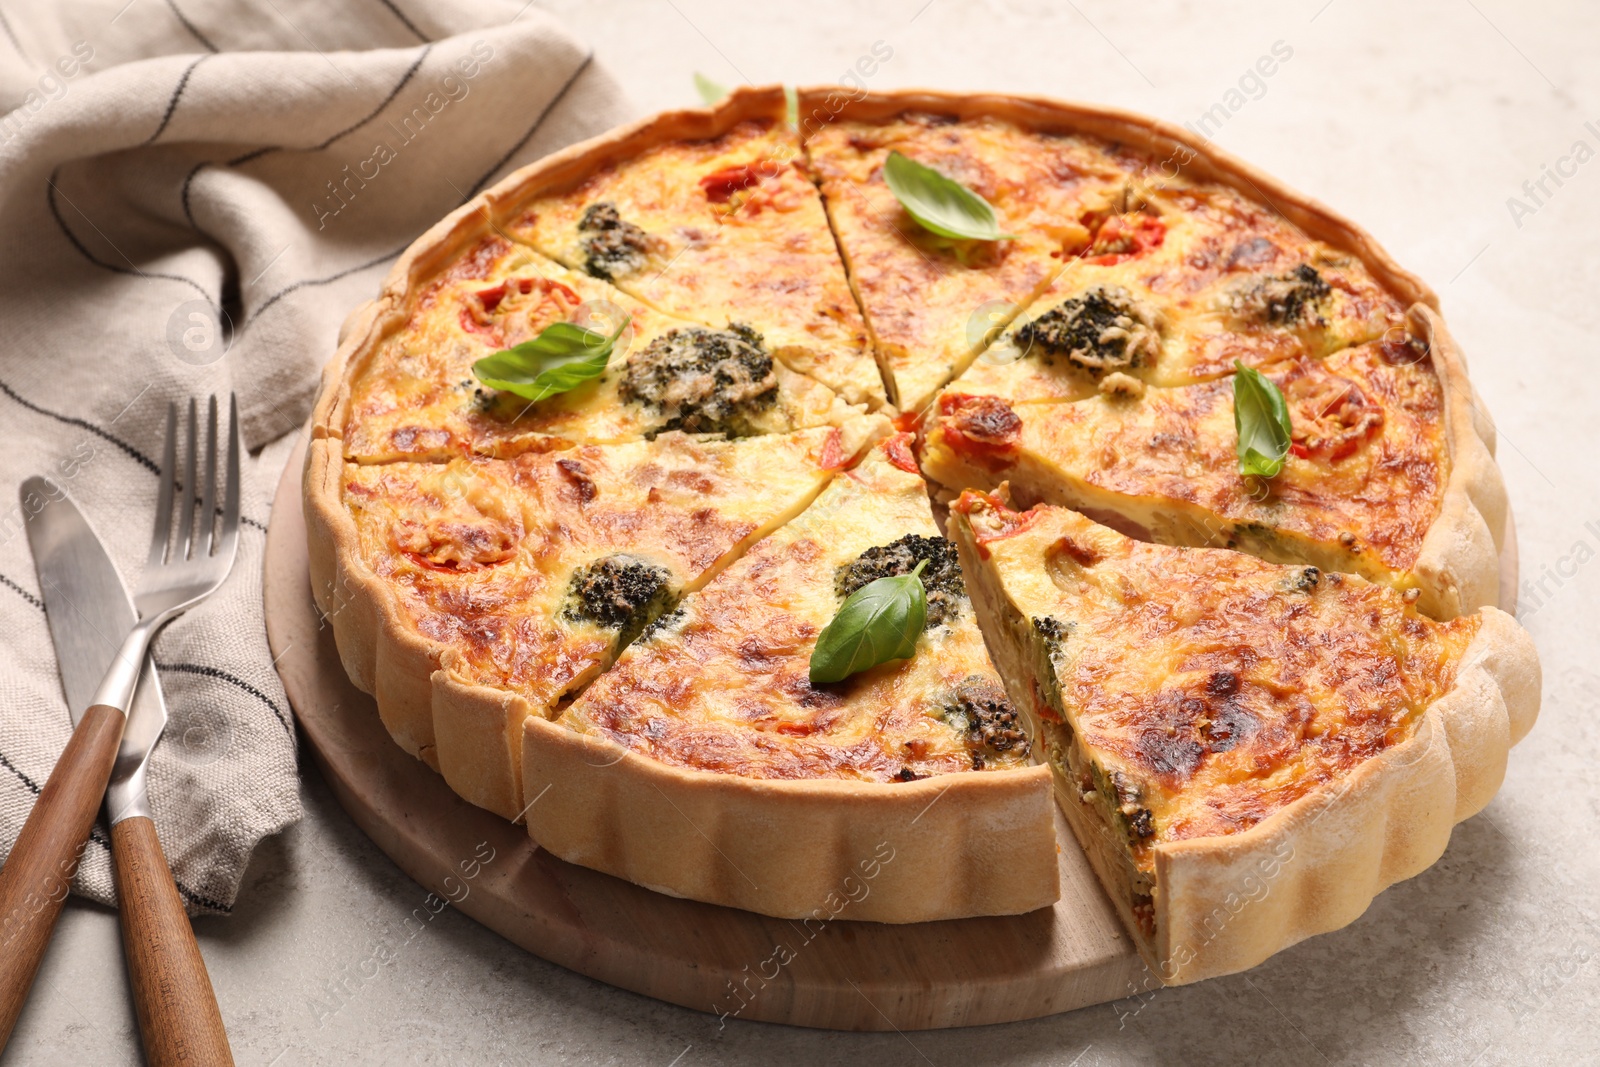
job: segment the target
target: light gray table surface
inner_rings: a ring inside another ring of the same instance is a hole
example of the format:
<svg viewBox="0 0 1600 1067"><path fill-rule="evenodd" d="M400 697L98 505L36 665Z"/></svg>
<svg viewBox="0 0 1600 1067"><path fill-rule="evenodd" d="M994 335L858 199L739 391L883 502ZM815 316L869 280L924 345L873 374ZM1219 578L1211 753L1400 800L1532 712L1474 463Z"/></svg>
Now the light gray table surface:
<svg viewBox="0 0 1600 1067"><path fill-rule="evenodd" d="M259 848L233 916L195 923L240 1065L339 1063L586 1064L1022 1064L1593 1064L1600 1032L1600 817L1597 635L1600 539L1600 363L1589 330L1600 328L1599 259L1584 252L1600 235L1600 6L1572 2L1311 0L1244 4L909 0L873 5L824 0L769 4L667 0L614 3L538 0L595 47L643 112L695 102L692 71L726 82L834 82L877 44L893 51L868 84L1013 91L1108 103L1199 126L1218 143L1366 225L1397 259L1434 285L1500 431L1499 454L1518 521L1525 583L1521 615L1540 647L1546 685L1539 725L1513 753L1505 787L1485 811L1457 828L1447 854L1427 873L1386 891L1353 926L1287 950L1249 973L1031 1022L958 1031L848 1035L717 1019L610 988L541 961L449 909L371 981L346 981L424 894L358 831L307 764L304 822ZM113 912L75 901L69 906L5 1064L138 1063L137 1040ZM1240 79L1274 47L1292 52L1269 79Z"/></svg>

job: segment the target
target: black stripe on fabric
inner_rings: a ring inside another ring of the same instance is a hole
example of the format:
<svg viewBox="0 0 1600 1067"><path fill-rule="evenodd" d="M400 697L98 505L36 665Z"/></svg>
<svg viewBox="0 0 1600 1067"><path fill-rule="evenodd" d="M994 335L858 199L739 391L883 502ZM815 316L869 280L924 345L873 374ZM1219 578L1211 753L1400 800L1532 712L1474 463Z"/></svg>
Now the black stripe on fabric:
<svg viewBox="0 0 1600 1067"><path fill-rule="evenodd" d="M275 293L260 305L251 316L248 322L241 326L239 332L258 319L261 314L280 299L301 288L332 283L350 275L384 263L397 257L410 245L409 241L392 252L325 277L300 281L287 286Z"/></svg>
<svg viewBox="0 0 1600 1067"><path fill-rule="evenodd" d="M216 45L207 38L184 14L178 7L175 0L166 0L167 5L187 31L204 47L211 53L217 53L219 50Z"/></svg>
<svg viewBox="0 0 1600 1067"><path fill-rule="evenodd" d="M392 0L379 0L407 29L421 41L428 42L428 38L418 28L396 5Z"/></svg>
<svg viewBox="0 0 1600 1067"><path fill-rule="evenodd" d="M143 144L153 144L170 123L178 103L196 67L208 57L200 56L193 61L184 71L170 98L162 119L157 128Z"/></svg>
<svg viewBox="0 0 1600 1067"><path fill-rule="evenodd" d="M5 754L0 752L0 765L13 773L30 793L38 795L42 788L26 774L9 761Z"/></svg>
<svg viewBox="0 0 1600 1067"><path fill-rule="evenodd" d="M19 40L4 13L0 11L0 27L20 58L28 62L28 58L23 51Z"/></svg>
<svg viewBox="0 0 1600 1067"><path fill-rule="evenodd" d="M156 666L159 671L171 671L202 676L224 681L255 697L271 710L288 733L293 737L293 729L288 719L280 707L267 694L244 679L215 667L205 665L188 663L167 663L156 660Z"/></svg>
<svg viewBox="0 0 1600 1067"><path fill-rule="evenodd" d="M232 913L233 907L213 899L188 887L174 875L174 884L181 895L198 905L228 914ZM12 772L28 791L37 797L41 791L41 786L10 762L4 753L0 753L0 765ZM110 853L111 845L107 835L97 822L90 830L90 840Z"/></svg>
<svg viewBox="0 0 1600 1067"><path fill-rule="evenodd" d="M56 200L58 193L54 180L54 171L46 182L49 190L47 198L51 212L59 228L76 250L92 264L116 273L150 279L157 278L181 282L197 291L212 307L216 307L216 301L202 286L190 279L182 276L160 272L146 272L132 266L126 267L100 260L83 244L66 223Z"/></svg>
<svg viewBox="0 0 1600 1067"><path fill-rule="evenodd" d="M300 151L312 151L326 149L334 142L358 130L372 121L383 112L414 76L434 46L430 43L421 49L417 58L382 102L366 116L350 126L309 149L304 149Z"/></svg>
<svg viewBox="0 0 1600 1067"><path fill-rule="evenodd" d="M186 176L181 191L181 204L184 215L190 226L197 232L202 232L193 216L190 199L190 193L192 182L199 172L210 164L206 160L194 166Z"/></svg>
<svg viewBox="0 0 1600 1067"><path fill-rule="evenodd" d="M8 385L5 381L0 381L0 391L25 408L33 412L88 431L113 444L150 471L159 476L160 468L158 464L129 444L85 420L46 409L25 399Z"/></svg>
<svg viewBox="0 0 1600 1067"><path fill-rule="evenodd" d="M44 610L44 603L41 599L16 582L5 575L0 573L0 584L12 590L37 609Z"/></svg>
<svg viewBox="0 0 1600 1067"><path fill-rule="evenodd" d="M546 119L590 65L593 59L592 50L584 58L558 92L540 113L522 138L505 153L472 187L463 199L463 203L477 194L488 182L535 134Z"/></svg>
<svg viewBox="0 0 1600 1067"><path fill-rule="evenodd" d="M46 409L24 398L5 382L0 379L0 392L28 410L63 423L91 432L116 446L159 478L160 468L158 464L129 444L83 419ZM240 515L241 523L257 529L264 533L268 530L266 524L247 516ZM222 516L222 508L217 508L217 515Z"/></svg>
<svg viewBox="0 0 1600 1067"><path fill-rule="evenodd" d="M434 46L430 43L421 50L417 58L381 103L367 115L350 126L332 135L319 144L301 149L290 149L280 145L266 146L254 149L242 155L226 161L227 166L236 167L253 161L269 154L282 151L316 151L325 149L336 141L357 131L370 123L380 115L414 76Z"/></svg>
<svg viewBox="0 0 1600 1067"><path fill-rule="evenodd" d="M283 150L282 146L265 146L250 151L242 155L226 161L226 165L232 167L241 165L271 153Z"/></svg>
<svg viewBox="0 0 1600 1067"><path fill-rule="evenodd" d="M223 903L193 890L177 879L174 874L174 884L180 893L194 903L227 914L231 914L233 910L232 906Z"/></svg>

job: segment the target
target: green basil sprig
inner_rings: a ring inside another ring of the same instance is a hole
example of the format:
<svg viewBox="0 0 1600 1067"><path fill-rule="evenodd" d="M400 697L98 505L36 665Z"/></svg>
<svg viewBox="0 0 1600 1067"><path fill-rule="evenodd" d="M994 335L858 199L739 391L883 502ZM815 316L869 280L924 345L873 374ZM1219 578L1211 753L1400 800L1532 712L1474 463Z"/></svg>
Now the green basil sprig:
<svg viewBox="0 0 1600 1067"><path fill-rule="evenodd" d="M956 181L895 151L891 151L883 166L885 180L901 205L924 229L948 238L992 241L1014 239L1015 235L1000 232L996 215L992 206L980 196Z"/></svg>
<svg viewBox="0 0 1600 1067"><path fill-rule="evenodd" d="M720 84L699 72L695 72L693 76L694 84L705 105L714 105L728 95L728 90Z"/></svg>
<svg viewBox="0 0 1600 1067"><path fill-rule="evenodd" d="M921 560L910 574L880 578L860 588L847 598L837 614L819 636L808 665L811 684L834 683L888 661L911 657L926 620L926 591L919 576L928 560Z"/></svg>
<svg viewBox="0 0 1600 1067"><path fill-rule="evenodd" d="M493 389L510 392L534 402L571 390L598 377L605 371L616 342L631 320L625 317L614 333L608 336L568 322L558 322L546 327L537 337L478 360L472 366L477 379Z"/></svg>
<svg viewBox="0 0 1600 1067"><path fill-rule="evenodd" d="M1235 361L1234 416L1237 435L1236 448L1241 476L1272 478L1282 470L1291 442L1291 426L1289 413L1283 394L1275 384L1258 372Z"/></svg>

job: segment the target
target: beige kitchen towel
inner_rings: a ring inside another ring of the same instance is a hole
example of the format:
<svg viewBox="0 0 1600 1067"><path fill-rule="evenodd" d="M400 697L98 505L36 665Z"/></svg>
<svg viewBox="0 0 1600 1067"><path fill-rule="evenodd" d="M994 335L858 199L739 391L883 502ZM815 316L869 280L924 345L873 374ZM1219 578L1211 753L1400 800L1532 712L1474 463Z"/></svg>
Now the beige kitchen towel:
<svg viewBox="0 0 1600 1067"><path fill-rule="evenodd" d="M516 166L615 124L625 109L616 87L583 46L531 5L480 0L68 0L52 4L0 0L0 297L0 727L0 849L7 852L71 731L16 491L26 476L46 474L76 501L102 536L130 587L138 581L150 529L168 400L237 393L248 450L239 559L224 588L166 629L154 647L172 718L149 775L152 811L191 912L228 912L254 845L299 817L293 715L272 667L261 611L261 562L273 488L312 405L317 379L347 312L372 295L396 255L434 221ZM73 889L103 903L115 899L105 836L96 830Z"/></svg>

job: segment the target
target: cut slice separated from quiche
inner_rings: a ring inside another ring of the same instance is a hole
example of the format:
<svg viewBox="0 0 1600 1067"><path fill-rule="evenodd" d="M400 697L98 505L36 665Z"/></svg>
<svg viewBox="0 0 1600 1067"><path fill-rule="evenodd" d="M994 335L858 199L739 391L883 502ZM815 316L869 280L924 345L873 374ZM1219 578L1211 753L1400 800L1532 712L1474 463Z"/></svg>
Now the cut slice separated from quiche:
<svg viewBox="0 0 1600 1067"><path fill-rule="evenodd" d="M506 232L577 270L607 281L664 312L719 328L741 325L759 335L764 346L797 371L810 375L854 402L878 406L884 401L884 387L815 187L805 174L798 135L783 119L784 96L777 90L743 91L736 105L753 115L765 96L770 117L746 119L714 137L655 145L586 174L575 186L535 197L507 215Z"/></svg>
<svg viewBox="0 0 1600 1067"><path fill-rule="evenodd" d="M842 424L857 412L828 388L776 361L759 336L744 327L713 329L664 314L602 282L568 269L532 249L490 233L459 252L393 314L395 322L362 362L326 391L316 419L319 433L341 439L346 457L356 462L441 461L472 454L505 457L527 452L635 440L671 430L736 437ZM498 352L536 340L548 327L567 322L586 329L604 370L575 388L537 400L494 388L474 375L474 364ZM607 358L600 342L615 336Z"/></svg>
<svg viewBox="0 0 1600 1067"><path fill-rule="evenodd" d="M1238 363L1254 368L1293 359L1320 358L1352 345L1384 339L1405 341L1405 305L1359 258L1312 237L1283 216L1226 185L1166 176L1147 163L1130 179L1127 212L1099 222L1097 233L1115 225L1140 236L1099 254L1091 247L1072 257L1056 279L959 380L962 391L1003 395L1014 403L1078 399L1100 392L1117 395L1137 394L1145 385L1174 386L1226 376Z"/></svg>
<svg viewBox="0 0 1600 1067"><path fill-rule="evenodd" d="M1346 349L1320 360L1305 359L1266 367L1263 372L1282 391L1291 418L1291 446L1281 473L1269 480L1239 474L1232 377L1127 396L1101 394L1079 401L1012 405L998 396L961 393L959 383L940 396L923 451L924 471L952 490L1009 485L1019 502L1071 506L1134 536L1167 544L1240 548L1276 562L1305 562L1326 570L1353 572L1415 594L1427 614L1444 619L1498 601L1499 550L1506 514L1504 487L1490 450L1494 431L1471 394L1457 350L1431 310L1413 311L1408 343L1376 342Z"/></svg>
<svg viewBox="0 0 1600 1067"><path fill-rule="evenodd" d="M895 922L1029 911L1052 903L1059 893L1048 771L1029 762L1030 742L985 650L952 545L936 527L927 493L901 434L877 446L858 467L839 475L805 512L773 533L658 621L555 720L529 719L524 735L524 795L544 797L527 815L535 841L559 857L671 893L797 919L819 913L861 862L890 855L866 898L852 902L847 918ZM914 653L829 684L812 684L807 668L818 639L849 595L875 579L912 573L921 562L927 608Z"/></svg>
<svg viewBox="0 0 1600 1067"><path fill-rule="evenodd" d="M1393 589L1313 567L1275 565L1232 550L1163 547L1130 539L1071 510L1047 506L1014 512L1001 495L967 491L952 505L951 523L978 615L1014 701L1028 714L1054 778L1058 802L1146 962L1169 984L1245 970L1293 942L1352 922L1382 888L1423 871L1444 851L1453 825L1484 807L1503 778L1508 749L1530 729L1538 708L1541 675L1531 638L1510 616L1492 607L1445 622L1431 621Z"/></svg>
<svg viewBox="0 0 1600 1067"><path fill-rule="evenodd" d="M358 685L376 696L386 727L403 748L434 766L460 796L512 819L521 814L521 720L554 715L656 617L802 509L867 442L887 429L882 416L859 416L845 428L822 428L729 441L706 441L673 431L648 441L526 454L507 460L470 457L434 464L341 465L331 442L313 442L307 480L337 479L337 492L321 493L308 517L320 543L342 547L329 558L313 558L314 589L334 628L346 668Z"/></svg>
<svg viewBox="0 0 1600 1067"><path fill-rule="evenodd" d="M876 119L836 118L808 130L806 149L895 402L905 412L921 411L939 387L961 372L1020 308L1027 306L1056 280L1070 256L1095 245L1099 234L1089 223L1121 213L1128 195L1129 170L1091 137L1034 133L1002 118L983 116L960 121L951 116L913 111ZM988 241L951 238L924 228L902 207L884 176L884 165L893 151L956 182L989 202L1007 239Z"/></svg>

